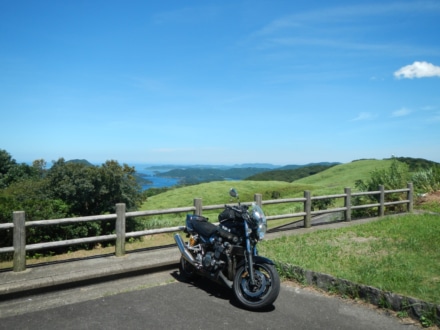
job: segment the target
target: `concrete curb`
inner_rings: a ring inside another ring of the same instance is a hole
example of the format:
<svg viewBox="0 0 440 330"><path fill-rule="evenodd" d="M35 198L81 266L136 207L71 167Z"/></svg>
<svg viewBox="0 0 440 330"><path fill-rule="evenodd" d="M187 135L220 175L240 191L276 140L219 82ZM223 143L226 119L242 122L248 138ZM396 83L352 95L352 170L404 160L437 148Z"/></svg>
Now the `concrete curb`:
<svg viewBox="0 0 440 330"><path fill-rule="evenodd" d="M177 267L180 257L177 247L168 248L139 252L128 253L123 257L110 256L90 258L81 260L61 262L42 266L29 267L26 271L20 272L15 272L9 271L0 273L0 300L5 300L11 297L21 294L21 295L44 289L53 288L58 286L78 284L85 281L100 280L107 278L118 276L127 275L138 272L148 273L161 268L174 266Z"/></svg>

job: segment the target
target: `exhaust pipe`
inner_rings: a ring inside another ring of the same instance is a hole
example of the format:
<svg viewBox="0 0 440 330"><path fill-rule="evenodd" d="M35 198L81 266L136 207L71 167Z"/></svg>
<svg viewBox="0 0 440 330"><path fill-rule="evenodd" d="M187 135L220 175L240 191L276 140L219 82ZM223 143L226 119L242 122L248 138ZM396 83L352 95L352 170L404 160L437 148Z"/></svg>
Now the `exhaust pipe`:
<svg viewBox="0 0 440 330"><path fill-rule="evenodd" d="M226 277L222 272L221 270L219 273L219 276L230 289L234 288L233 287L233 282L226 278Z"/></svg>
<svg viewBox="0 0 440 330"><path fill-rule="evenodd" d="M178 234L173 235L177 245L182 255L185 259L187 261L193 266L198 269L199 267L195 260L185 245L180 235Z"/></svg>
<svg viewBox="0 0 440 330"><path fill-rule="evenodd" d="M174 238L176 243L183 258L187 261L193 266L197 269L200 269L200 264L197 263L183 241L180 235L175 233ZM233 282L227 279L225 275L220 271L219 271L217 276L219 276L228 287L231 288L233 287Z"/></svg>

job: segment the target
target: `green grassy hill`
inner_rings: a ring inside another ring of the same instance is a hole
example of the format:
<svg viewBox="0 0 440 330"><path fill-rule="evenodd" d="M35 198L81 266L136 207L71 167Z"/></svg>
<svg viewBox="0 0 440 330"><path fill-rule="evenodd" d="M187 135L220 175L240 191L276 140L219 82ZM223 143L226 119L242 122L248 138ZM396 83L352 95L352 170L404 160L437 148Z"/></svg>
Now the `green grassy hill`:
<svg viewBox="0 0 440 330"><path fill-rule="evenodd" d="M214 181L216 182L203 183L195 185L178 188L173 189L155 196L149 197L147 201L143 204L142 209L160 209L165 208L193 206L193 198L202 198L203 204L207 205L218 204L222 204L231 202L229 195L229 190L233 187L237 189L239 193L241 201L245 202L252 201L255 193L259 193L263 194L263 199L270 199L273 191L283 191L285 196L293 196L306 190L313 187L308 185L296 184L278 181Z"/></svg>
<svg viewBox="0 0 440 330"><path fill-rule="evenodd" d="M390 167L392 160L360 160L334 166L324 171L308 177L295 181L295 183L315 186L315 194L319 191L321 195L342 192L345 187L349 187L353 189L357 180L365 180L369 178L372 171L377 170L386 169Z"/></svg>
<svg viewBox="0 0 440 330"><path fill-rule="evenodd" d="M264 199L272 199L273 193L278 192L278 198L289 198L301 196L303 195L304 190L310 190L315 195L322 195L343 192L344 187L351 187L353 190L355 181L361 179L363 180L368 179L371 172L376 169L388 168L391 164L391 160L361 160L349 163L337 165L311 176L289 183L281 181L220 181L205 183L173 189L155 196L149 197L142 207L143 210L193 206L193 198L202 198L204 205L229 203L230 199L228 193L230 188L233 187L237 189L240 195L240 200L244 202L252 201L255 193L261 193Z"/></svg>
<svg viewBox="0 0 440 330"><path fill-rule="evenodd" d="M272 181L274 180L279 181L292 182L318 173L326 170L337 164L332 164L328 165L311 165L299 167L292 169L280 169L259 173L246 178L245 180L258 181Z"/></svg>

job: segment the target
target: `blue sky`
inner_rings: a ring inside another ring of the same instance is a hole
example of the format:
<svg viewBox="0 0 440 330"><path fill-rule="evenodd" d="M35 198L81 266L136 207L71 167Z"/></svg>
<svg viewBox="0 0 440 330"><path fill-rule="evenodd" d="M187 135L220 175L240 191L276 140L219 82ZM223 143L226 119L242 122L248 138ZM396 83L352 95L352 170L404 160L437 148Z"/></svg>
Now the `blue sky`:
<svg viewBox="0 0 440 330"><path fill-rule="evenodd" d="M68 159L82 158L98 164L113 158L123 163L231 164L257 162L283 165L327 161L348 162L360 158L417 157L440 162L440 1L399 0L317 1L227 1L113 1L47 1L0 0L0 149L7 150L19 163L44 158L48 163L61 157Z"/></svg>

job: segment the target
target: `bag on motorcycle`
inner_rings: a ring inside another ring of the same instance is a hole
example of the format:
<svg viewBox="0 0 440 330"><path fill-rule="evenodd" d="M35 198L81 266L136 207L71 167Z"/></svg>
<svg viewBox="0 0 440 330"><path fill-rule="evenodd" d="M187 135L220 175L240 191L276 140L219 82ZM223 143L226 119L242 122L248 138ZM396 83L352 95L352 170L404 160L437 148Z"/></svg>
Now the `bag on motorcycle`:
<svg viewBox="0 0 440 330"><path fill-rule="evenodd" d="M188 234L195 232L206 238L210 238L213 234L217 232L218 227L207 220L209 219L202 216L188 214L186 220L186 225L185 232Z"/></svg>
<svg viewBox="0 0 440 330"><path fill-rule="evenodd" d="M218 219L220 223L230 220L237 220L241 218L242 217L241 214L238 213L233 210L229 209L225 209L224 211L219 214Z"/></svg>
<svg viewBox="0 0 440 330"><path fill-rule="evenodd" d="M209 219L205 217L199 215L189 214L188 213L187 218L188 218L192 220L200 221L205 222L207 222Z"/></svg>
<svg viewBox="0 0 440 330"><path fill-rule="evenodd" d="M189 232L193 232L195 229L193 223L193 221L204 222L208 222L208 218L206 218L202 216L191 214L187 214L186 219L186 227L184 231L184 232L188 233Z"/></svg>

